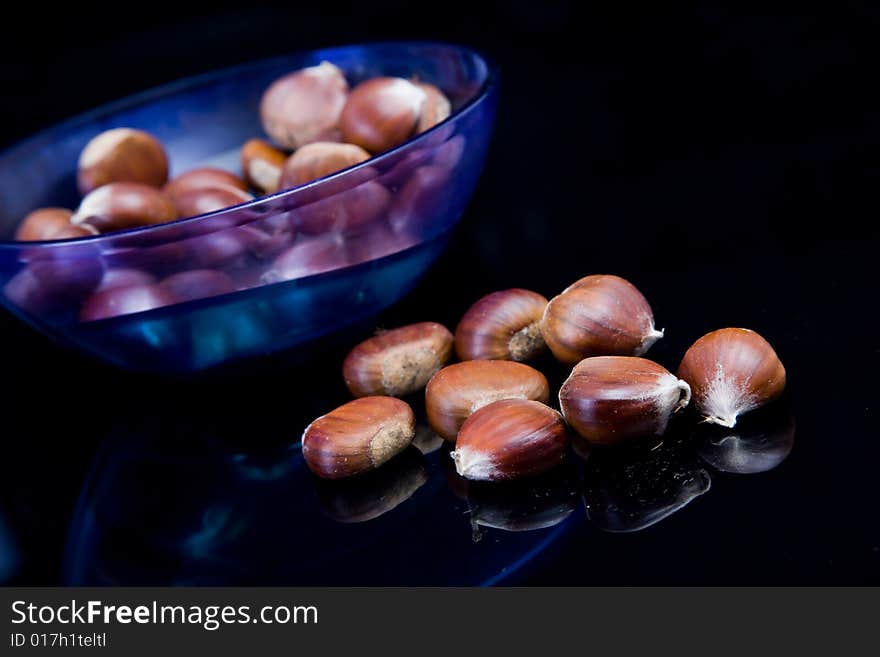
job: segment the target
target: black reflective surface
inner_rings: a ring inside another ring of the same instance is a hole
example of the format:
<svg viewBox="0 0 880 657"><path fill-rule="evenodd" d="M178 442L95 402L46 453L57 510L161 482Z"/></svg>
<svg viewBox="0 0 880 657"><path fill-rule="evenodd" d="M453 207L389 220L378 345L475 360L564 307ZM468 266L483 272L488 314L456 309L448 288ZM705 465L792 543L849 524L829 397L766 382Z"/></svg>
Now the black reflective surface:
<svg viewBox="0 0 880 657"><path fill-rule="evenodd" d="M3 314L0 318L4 364L4 449L0 465L0 578L6 583L234 583L815 584L880 582L877 401L877 223L874 216L880 147L880 97L870 82L879 51L877 12L851 10L823 16L749 16L711 10L665 15L590 15L555 3L505 3L504 9L450 5L448 18L433 12L430 24L405 18L395 3L376 5L368 28L357 12L328 19L305 8L156 14L130 34L100 30L100 15L71 18L67 32L28 62L3 58L8 99L3 108L5 142L71 113L164 80L288 49L284 18L310 24L295 48L371 38L418 37L463 41L489 51L502 66L503 88L497 128L485 174L450 248L413 294L377 320L380 327L434 319L452 328L471 301L492 290L521 285L551 296L585 273L618 273L644 291L666 336L648 354L672 370L694 338L727 324L754 328L773 344L788 369L789 388L779 404L728 432L696 431L691 417L679 418L665 439L614 452L594 450L585 461L571 453L568 466L554 476L510 489L465 484L454 476L444 447L404 454L387 472L350 486L325 486L304 469L294 446L307 422L347 398L339 373L347 347L369 334L371 326L313 348L198 381L171 381L116 372L63 352ZM556 386L565 370L547 359L538 364ZM158 38L164 49L146 59L144 46ZM88 37L91 49L74 48Z"/></svg>

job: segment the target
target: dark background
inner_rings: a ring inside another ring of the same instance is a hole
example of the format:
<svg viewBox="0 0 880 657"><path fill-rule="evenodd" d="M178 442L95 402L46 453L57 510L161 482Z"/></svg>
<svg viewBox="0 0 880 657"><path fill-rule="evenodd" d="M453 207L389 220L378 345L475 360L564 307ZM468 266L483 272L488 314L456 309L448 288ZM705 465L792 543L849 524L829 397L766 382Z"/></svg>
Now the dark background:
<svg viewBox="0 0 880 657"><path fill-rule="evenodd" d="M730 325L752 327L773 342L790 374L786 403L797 420L795 447L787 460L769 473L746 476L712 474L712 491L666 521L640 533L604 534L580 517L520 583L817 584L880 582L880 530L877 511L877 239L876 204L880 167L880 96L877 92L880 12L850 7L833 13L748 15L710 7L655 14L636 4L608 13L565 3L544 2L434 3L421 12L410 2L326 3L255 9L223 2L189 9L181 3L106 9L81 6L25 7L0 54L4 101L0 106L0 143L7 144L82 110L166 81L274 54L350 42L389 39L435 39L466 43L490 54L501 67L503 88L493 143L483 179L449 250L415 292L377 321L382 327L430 319L452 326L472 301L486 292L521 285L551 296L580 276L612 272L631 279L646 295L667 335L649 355L673 369L690 342L711 329ZM251 447L295 440L310 417L326 411L341 392L337 372L344 350L332 349L315 362L195 384L124 374L64 352L5 313L0 318L5 379L3 453L0 457L0 533L15 550L5 579L22 585L59 583L72 512L99 447L111 434L157 431L185 445L209 432L235 434Z"/></svg>

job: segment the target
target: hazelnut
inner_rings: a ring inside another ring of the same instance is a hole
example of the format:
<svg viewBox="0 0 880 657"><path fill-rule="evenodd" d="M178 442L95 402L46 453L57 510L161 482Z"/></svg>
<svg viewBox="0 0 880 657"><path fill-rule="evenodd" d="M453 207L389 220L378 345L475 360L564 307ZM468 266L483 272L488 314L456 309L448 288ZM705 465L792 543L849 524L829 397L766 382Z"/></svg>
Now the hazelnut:
<svg viewBox="0 0 880 657"><path fill-rule="evenodd" d="M196 190L214 187L234 187L243 192L249 191L246 182L234 174L222 169L210 167L200 167L188 171L175 177L164 186L163 191L172 201L176 201L178 196Z"/></svg>
<svg viewBox="0 0 880 657"><path fill-rule="evenodd" d="M83 257L64 257L56 252L34 260L11 278L4 286L3 292L12 303L30 313L38 315L60 312L67 312L77 307L82 300L94 290L100 281L104 270L99 259L87 255Z"/></svg>
<svg viewBox="0 0 880 657"><path fill-rule="evenodd" d="M416 86L424 92L426 96L422 111L416 131L419 133L423 132L433 127L443 121L451 115L451 104L448 98L434 84L415 82Z"/></svg>
<svg viewBox="0 0 880 657"><path fill-rule="evenodd" d="M70 219L73 214L69 209L50 207L36 210L27 215L16 230L15 239L21 241L37 241L53 239L54 235L63 229L71 226Z"/></svg>
<svg viewBox="0 0 880 657"><path fill-rule="evenodd" d="M218 185L209 187L195 188L176 193L173 200L178 216L182 218L198 216L251 201L254 197L250 193L230 185Z"/></svg>
<svg viewBox="0 0 880 657"><path fill-rule="evenodd" d="M299 241L279 255L274 261L271 268L266 271L261 277L262 283L271 283L295 279L323 272L342 267L348 264L343 240L336 234L329 234L321 237Z"/></svg>
<svg viewBox="0 0 880 657"><path fill-rule="evenodd" d="M497 481L515 479L532 476L549 471L561 463L565 456L567 441L565 422L559 413L540 402L521 399L505 399L487 405L475 411L462 425L457 437L455 450L450 454L460 475L471 480Z"/></svg>
<svg viewBox="0 0 880 657"><path fill-rule="evenodd" d="M93 190L109 183L120 182L140 183L157 188L165 184L168 174L168 158L162 145L156 138L144 131L127 128L118 128L105 131L92 139L82 151L78 161L77 182L80 193L85 195Z"/></svg>
<svg viewBox="0 0 880 657"><path fill-rule="evenodd" d="M383 332L357 345L347 356L343 365L343 377L348 388L355 397L374 395L404 396L423 389L432 376L443 367L451 355L453 336L444 326L431 322L422 322Z"/></svg>
<svg viewBox="0 0 880 657"><path fill-rule="evenodd" d="M406 182L396 194L389 212L389 223L394 231L400 234L420 235L434 223L447 208L450 201L448 184L451 174L447 168L426 164L415 169Z"/></svg>
<svg viewBox="0 0 880 657"><path fill-rule="evenodd" d="M70 225L62 227L59 231L54 234L52 238L54 240L71 239L94 236L99 234L98 230L89 224L82 224L78 225Z"/></svg>
<svg viewBox="0 0 880 657"><path fill-rule="evenodd" d="M267 134L282 147L294 149L311 142L332 139L338 135L337 124L348 95L348 85L342 71L331 63L325 61L318 65L305 68L282 77L273 82L263 95L260 104L260 114L263 127Z"/></svg>
<svg viewBox="0 0 880 657"><path fill-rule="evenodd" d="M358 146L351 144L328 142L314 142L301 147L284 161L280 181L280 189L286 189L298 186L329 175L370 159L370 154Z"/></svg>
<svg viewBox="0 0 880 657"><path fill-rule="evenodd" d="M140 183L124 182L115 182L99 187L83 198L78 209L70 219L73 225L88 224L102 232L117 230L162 223L175 220L178 216L174 205L168 197L155 188Z"/></svg>
<svg viewBox="0 0 880 657"><path fill-rule="evenodd" d="M372 396L357 399L343 405L312 422L303 433L302 440L303 455L308 466L315 474L324 479L339 479L376 469L410 445L415 433L415 417L411 408L404 402L394 397Z"/></svg>
<svg viewBox="0 0 880 657"><path fill-rule="evenodd" d="M266 194L272 194L280 190L280 185L282 169L287 158L286 154L262 139L251 139L243 145L241 153L241 166L248 184Z"/></svg>
<svg viewBox="0 0 880 657"><path fill-rule="evenodd" d="M521 289L510 289L489 294L477 301L463 316L455 331L455 346L458 357L463 360L490 359L525 361L534 358L546 348L540 329L541 320L548 302L546 298L532 291Z"/></svg>
<svg viewBox="0 0 880 657"><path fill-rule="evenodd" d="M678 375L690 384L693 392L695 408L703 415L705 421L727 427L735 426L738 416L760 407L780 396L786 385L786 371L772 346L756 332L740 328L726 328L711 332L697 340L687 351L678 369Z"/></svg>
<svg viewBox="0 0 880 657"><path fill-rule="evenodd" d="M625 279L611 275L592 275L579 280L550 301L545 311L541 328L544 339L556 358L566 364L572 365L589 356L614 355L642 356L664 333L655 329L652 310L641 292Z"/></svg>
<svg viewBox="0 0 880 657"><path fill-rule="evenodd" d="M489 361L482 360L462 362L445 367L432 377L426 387L426 411L429 424L445 440L455 440L461 426L468 417L477 410L493 402L505 399L526 399L546 403L549 398L549 385L543 374L525 364L509 361Z"/></svg>
<svg viewBox="0 0 880 657"><path fill-rule="evenodd" d="M407 235L394 233L384 221L373 221L363 230L346 234L346 247L351 265L372 260L402 251L416 244L417 240Z"/></svg>
<svg viewBox="0 0 880 657"><path fill-rule="evenodd" d="M138 269L122 268L113 268L105 271L97 288L95 291L98 292L114 288L131 286L136 285L150 285L156 282L155 278L152 274Z"/></svg>
<svg viewBox="0 0 880 657"><path fill-rule="evenodd" d="M200 269L181 272L170 276L161 281L160 286L169 291L178 301L183 302L230 293L236 291L236 286L231 277L220 271L209 269Z"/></svg>
<svg viewBox="0 0 880 657"><path fill-rule="evenodd" d="M189 262L201 268L209 268L234 263L239 260L246 259L252 249L258 249L267 239L265 234L260 231L249 226L232 226L234 227L219 230L187 239L179 243L186 247Z"/></svg>
<svg viewBox="0 0 880 657"><path fill-rule="evenodd" d="M332 232L359 231L383 217L387 212L391 202L390 192L377 181L371 180L299 208L295 211L298 228L305 234L314 235Z"/></svg>
<svg viewBox="0 0 880 657"><path fill-rule="evenodd" d="M380 468L353 479L340 481L318 480L317 495L323 514L340 523L359 523L375 519L391 511L410 498L428 481L428 475L424 459L415 448L407 448Z"/></svg>
<svg viewBox="0 0 880 657"><path fill-rule="evenodd" d="M466 139L463 135L459 134L436 146L433 150L432 164L445 168L450 171L454 171L459 165L465 153L466 143Z"/></svg>
<svg viewBox="0 0 880 657"><path fill-rule="evenodd" d="M643 358L619 356L589 357L576 365L560 389L559 398L562 412L569 425L583 437L594 444L615 444L636 438L664 434L671 415L687 407L691 394L690 386L657 363Z"/></svg>
<svg viewBox="0 0 880 657"><path fill-rule="evenodd" d="M133 285L122 287L116 287L92 294L85 302L80 312L80 321L91 321L146 311L174 304L178 302L169 291L159 285Z"/></svg>
<svg viewBox="0 0 880 657"><path fill-rule="evenodd" d="M376 77L362 82L351 91L340 116L339 124L343 140L362 147L372 153L380 153L401 144L414 134L418 128L427 100L427 94L423 89L403 78L387 77Z"/></svg>

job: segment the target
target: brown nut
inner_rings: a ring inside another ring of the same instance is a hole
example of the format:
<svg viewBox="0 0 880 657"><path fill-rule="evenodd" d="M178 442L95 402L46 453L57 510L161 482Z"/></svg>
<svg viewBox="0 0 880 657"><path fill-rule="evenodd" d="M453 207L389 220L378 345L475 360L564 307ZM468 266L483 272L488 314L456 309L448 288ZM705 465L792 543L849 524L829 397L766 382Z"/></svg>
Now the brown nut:
<svg viewBox="0 0 880 657"><path fill-rule="evenodd" d="M340 479L375 469L401 452L411 443L415 433L415 416L409 405L399 399L391 397L371 396L350 401L312 422L306 429L302 437L303 456L309 468L318 476L325 479Z"/></svg>
<svg viewBox="0 0 880 657"><path fill-rule="evenodd" d="M78 225L70 225L62 227L58 232L54 233L51 239L55 240L70 239L93 236L99 234L98 230L89 224L82 224Z"/></svg>
<svg viewBox="0 0 880 657"><path fill-rule="evenodd" d="M391 202L390 192L381 184L373 179L359 185L296 209L296 225L305 234L314 235L332 232L355 232L363 230L386 215Z"/></svg>
<svg viewBox="0 0 880 657"><path fill-rule="evenodd" d="M426 93L426 98L416 131L418 133L423 132L433 127L443 121L451 115L451 104L449 100L440 89L433 85L428 83L418 83L417 81L416 86Z"/></svg>
<svg viewBox="0 0 880 657"><path fill-rule="evenodd" d="M234 187L244 192L248 191L246 182L234 174L222 169L210 167L200 167L188 171L175 177L164 186L163 191L172 201L176 201L178 196L196 190L214 187Z"/></svg>
<svg viewBox="0 0 880 657"><path fill-rule="evenodd" d="M131 286L136 285L151 285L156 282L155 277L148 272L137 269L125 268L113 268L105 271L98 286L94 292L98 292L114 288Z"/></svg>
<svg viewBox="0 0 880 657"><path fill-rule="evenodd" d="M441 369L449 359L452 351L453 335L443 326L433 322L422 322L383 332L357 345L347 356L343 365L343 377L348 388L355 397L374 395L404 396L423 389L432 376Z"/></svg>
<svg viewBox="0 0 880 657"><path fill-rule="evenodd" d="M70 219L73 225L89 224L101 232L111 231L167 222L177 219L177 213L174 205L169 198L157 189L140 183L116 182L101 186L90 193L82 200L78 209Z"/></svg>
<svg viewBox="0 0 880 657"><path fill-rule="evenodd" d="M254 198L250 193L230 185L218 185L209 187L195 188L177 193L174 198L174 203L178 216L182 218L193 217L248 202Z"/></svg>
<svg viewBox="0 0 880 657"><path fill-rule="evenodd" d="M127 182L140 183L157 188L165 184L168 174L168 158L162 145L155 137L144 131L127 128L118 128L105 131L92 139L82 151L78 161L77 182L80 193L84 195L101 186L115 182Z"/></svg>
<svg viewBox="0 0 880 657"><path fill-rule="evenodd" d="M18 227L15 234L15 239L21 241L36 241L53 239L54 235L63 229L71 226L70 219L73 214L69 209L54 207L37 209L27 215Z"/></svg>
<svg viewBox="0 0 880 657"><path fill-rule="evenodd" d="M538 356L546 347L540 328L542 317L548 302L542 295L523 289L510 289L489 294L477 301L464 315L456 328L455 337L456 353L461 360L475 360L480 359L526 361Z"/></svg>
<svg viewBox="0 0 880 657"><path fill-rule="evenodd" d="M338 234L329 234L312 239L300 240L277 256L269 269L262 274L260 278L262 283L267 284L295 279L320 273L348 265L344 243Z"/></svg>
<svg viewBox="0 0 880 657"><path fill-rule="evenodd" d="M541 328L544 339L556 358L566 364L572 365L589 356L614 355L642 356L664 333L655 329L652 310L642 293L625 279L611 275L593 275L579 280L549 302L545 312Z"/></svg>
<svg viewBox="0 0 880 657"><path fill-rule="evenodd" d="M416 132L427 100L427 92L403 78L385 77L376 77L360 83L350 93L340 116L339 125L344 141L360 146L372 153L383 152L401 144Z"/></svg>
<svg viewBox="0 0 880 657"><path fill-rule="evenodd" d="M447 210L450 197L448 185L452 173L444 167L432 165L424 165L413 170L407 181L395 195L389 214L389 223L394 231L399 234L421 235Z"/></svg>
<svg viewBox="0 0 880 657"><path fill-rule="evenodd" d="M293 149L314 141L330 140L338 136L337 125L348 95L348 85L342 71L331 63L325 61L318 65L302 69L277 79L265 92L260 103L260 116L264 130L277 143L283 147Z"/></svg>
<svg viewBox="0 0 880 657"><path fill-rule="evenodd" d="M280 185L282 169L287 158L286 154L262 139L251 139L243 145L241 153L241 165L246 180L249 185L267 194L272 194L280 190Z"/></svg>
<svg viewBox="0 0 880 657"><path fill-rule="evenodd" d="M549 398L549 386L546 378L538 371L524 364L510 361L490 361L481 360L463 362L444 367L426 385L426 410L428 422L435 431L446 440L455 440L461 426L468 417L477 410L493 402L505 399L527 399L546 403Z"/></svg>
<svg viewBox="0 0 880 657"><path fill-rule="evenodd" d="M328 142L313 142L300 148L289 157L284 163L280 181L280 189L286 189L298 186L329 175L360 163L370 158L370 154L358 146L351 144Z"/></svg>
<svg viewBox="0 0 880 657"><path fill-rule="evenodd" d="M637 357L606 356L588 358L578 363L560 389L559 398L562 412L569 425L583 437L594 444L615 444L633 439L663 434L672 415L686 407L690 400L691 392L689 385L655 362Z"/></svg>
<svg viewBox="0 0 880 657"><path fill-rule="evenodd" d="M103 266L99 258L87 257L67 257L59 250L42 253L16 274L3 286L3 293L11 302L27 312L38 315L60 312L67 313L76 308L96 287L100 281L103 273Z"/></svg>
<svg viewBox="0 0 880 657"><path fill-rule="evenodd" d="M177 273L170 276L161 281L160 286L169 291L178 301L183 302L230 293L236 290L236 285L230 276L220 271L211 269L196 269Z"/></svg>
<svg viewBox="0 0 880 657"><path fill-rule="evenodd" d="M565 422L559 413L540 402L520 399L506 399L489 404L476 411L463 423L457 437L455 450L450 454L460 475L471 480L495 481L516 479L537 475L548 471L561 463L566 453L567 435Z"/></svg>
<svg viewBox="0 0 880 657"><path fill-rule="evenodd" d="M177 301L169 291L157 285L130 285L132 286L116 287L93 293L85 302L80 313L80 321L91 321L150 310L165 306L172 305Z"/></svg>
<svg viewBox="0 0 880 657"><path fill-rule="evenodd" d="M735 426L738 416L760 407L781 395L787 382L785 369L773 348L763 337L751 330L739 328L726 328L711 332L697 340L687 351L678 369L678 375L690 384L693 392L695 406L707 422L727 427Z"/></svg>

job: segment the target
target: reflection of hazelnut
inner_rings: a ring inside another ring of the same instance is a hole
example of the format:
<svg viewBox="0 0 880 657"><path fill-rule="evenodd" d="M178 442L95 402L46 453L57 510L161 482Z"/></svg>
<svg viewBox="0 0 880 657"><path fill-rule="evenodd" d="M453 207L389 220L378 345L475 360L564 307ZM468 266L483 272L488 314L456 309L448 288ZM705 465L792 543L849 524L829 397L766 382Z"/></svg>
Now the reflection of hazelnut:
<svg viewBox="0 0 880 657"><path fill-rule="evenodd" d="M79 191L84 195L101 186L115 182L129 182L140 183L159 188L166 182L168 174L168 159L163 147L157 139L144 131L127 128L118 128L106 131L93 138L82 151L78 162L77 179Z"/></svg>
<svg viewBox="0 0 880 657"><path fill-rule="evenodd" d="M306 68L284 76L273 82L263 95L260 104L260 114L264 130L278 144L285 148L294 149L313 141L332 140L338 134L336 130L340 115L348 94L348 85L341 70L327 61L318 65Z"/></svg>
<svg viewBox="0 0 880 657"><path fill-rule="evenodd" d="M318 481L317 492L321 508L325 515L339 522L346 523L354 523L372 520L391 511L408 499L429 479L423 458L415 448L408 448L376 470L346 481Z"/></svg>

